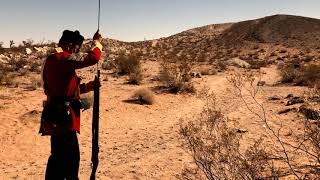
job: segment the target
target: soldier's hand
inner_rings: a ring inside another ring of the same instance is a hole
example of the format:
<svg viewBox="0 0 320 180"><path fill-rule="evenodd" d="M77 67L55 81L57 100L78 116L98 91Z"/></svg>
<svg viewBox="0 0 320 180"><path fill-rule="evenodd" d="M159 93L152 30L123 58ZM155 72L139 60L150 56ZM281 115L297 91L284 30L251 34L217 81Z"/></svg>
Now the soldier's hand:
<svg viewBox="0 0 320 180"><path fill-rule="evenodd" d="M86 91L88 92L93 91L95 86L101 87L101 84L99 80L95 79L96 80L91 81L86 84Z"/></svg>
<svg viewBox="0 0 320 180"><path fill-rule="evenodd" d="M94 34L93 39L94 41L98 41L101 42L102 41L102 37L100 33L99 34L99 30L96 30L98 31Z"/></svg>

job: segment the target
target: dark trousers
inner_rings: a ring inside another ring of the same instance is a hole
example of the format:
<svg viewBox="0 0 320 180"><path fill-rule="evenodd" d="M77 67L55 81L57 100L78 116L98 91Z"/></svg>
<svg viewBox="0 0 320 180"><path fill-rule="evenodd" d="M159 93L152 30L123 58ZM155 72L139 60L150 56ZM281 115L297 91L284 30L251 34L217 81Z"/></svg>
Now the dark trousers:
<svg viewBox="0 0 320 180"><path fill-rule="evenodd" d="M79 146L76 132L69 132L67 133L62 135L56 136L51 136L51 154L48 160L46 171L45 179L48 180L78 180L79 163L80 159Z"/></svg>

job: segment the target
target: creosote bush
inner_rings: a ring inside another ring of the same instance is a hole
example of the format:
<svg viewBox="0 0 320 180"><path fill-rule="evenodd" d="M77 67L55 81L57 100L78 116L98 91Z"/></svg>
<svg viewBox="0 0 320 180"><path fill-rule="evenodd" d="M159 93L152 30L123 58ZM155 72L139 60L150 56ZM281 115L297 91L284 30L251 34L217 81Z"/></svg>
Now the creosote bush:
<svg viewBox="0 0 320 180"><path fill-rule="evenodd" d="M240 141L243 135L239 134L231 123L217 107L215 95L207 93L201 96L205 102L205 105L200 114L192 119L189 119L187 123L183 122L181 123L180 134L185 141L186 148L190 151L194 161L201 173L196 175L200 180L204 177L211 180L218 179L262 179L272 172L271 168L272 166L269 160L270 159L268 154L264 149L262 145L262 140L256 141L254 144L243 151L240 150Z"/></svg>
<svg viewBox="0 0 320 180"><path fill-rule="evenodd" d="M160 78L159 76L159 78L163 85L172 93L184 92L193 93L195 92L195 89L191 81L190 73L191 69L191 65L188 62L184 61L180 61L175 63L171 63L164 61L161 64Z"/></svg>

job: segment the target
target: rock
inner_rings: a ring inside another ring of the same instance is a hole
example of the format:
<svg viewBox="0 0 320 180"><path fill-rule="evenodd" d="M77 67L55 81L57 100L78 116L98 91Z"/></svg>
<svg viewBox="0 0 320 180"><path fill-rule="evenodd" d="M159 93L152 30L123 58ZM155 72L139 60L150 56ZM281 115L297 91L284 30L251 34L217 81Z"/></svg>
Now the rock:
<svg viewBox="0 0 320 180"><path fill-rule="evenodd" d="M238 128L236 132L239 133L245 133L249 131L246 129L239 128L239 130Z"/></svg>
<svg viewBox="0 0 320 180"><path fill-rule="evenodd" d="M0 63L7 64L9 63L9 60L10 58L2 54L0 54Z"/></svg>
<svg viewBox="0 0 320 180"><path fill-rule="evenodd" d="M286 106L288 106L296 104L304 103L305 102L303 98L299 97L295 97L291 98L287 103Z"/></svg>
<svg viewBox="0 0 320 180"><path fill-rule="evenodd" d="M278 112L279 116L281 114L283 114L287 113L291 111L295 111L298 109L294 108L287 108Z"/></svg>
<svg viewBox="0 0 320 180"><path fill-rule="evenodd" d="M301 113L308 119L313 120L320 120L320 113L319 111L314 109L308 104L303 104L305 105L300 106L299 111Z"/></svg>
<svg viewBox="0 0 320 180"><path fill-rule="evenodd" d="M29 55L33 52L32 51L30 48L26 48L25 51L26 54Z"/></svg>
<svg viewBox="0 0 320 180"><path fill-rule="evenodd" d="M258 81L257 86L263 86L267 83L265 81Z"/></svg>
<svg viewBox="0 0 320 180"><path fill-rule="evenodd" d="M289 94L284 98L286 99L294 97L294 95L293 94Z"/></svg>
<svg viewBox="0 0 320 180"><path fill-rule="evenodd" d="M245 61L238 58L234 58L228 61L227 62L231 65L232 65L243 68L250 68L251 65Z"/></svg>
<svg viewBox="0 0 320 180"><path fill-rule="evenodd" d="M47 54L49 52L50 48L46 46L42 47L35 47L33 48L37 51L36 52L44 54Z"/></svg>
<svg viewBox="0 0 320 180"><path fill-rule="evenodd" d="M202 77L200 72L191 72L190 75L191 77L196 78L201 78Z"/></svg>
<svg viewBox="0 0 320 180"><path fill-rule="evenodd" d="M279 96L275 95L276 96L272 96L267 99L270 101L280 100L281 98Z"/></svg>
<svg viewBox="0 0 320 180"><path fill-rule="evenodd" d="M152 43L151 47L152 45L152 47L156 47L158 43L158 40L153 40Z"/></svg>

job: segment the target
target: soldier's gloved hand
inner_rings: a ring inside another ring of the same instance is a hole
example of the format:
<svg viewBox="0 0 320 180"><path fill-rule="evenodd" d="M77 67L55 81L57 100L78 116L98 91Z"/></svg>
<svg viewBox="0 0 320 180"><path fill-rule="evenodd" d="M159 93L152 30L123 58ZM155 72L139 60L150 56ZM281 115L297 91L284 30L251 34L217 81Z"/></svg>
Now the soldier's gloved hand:
<svg viewBox="0 0 320 180"><path fill-rule="evenodd" d="M94 34L93 39L95 41L97 41L101 43L102 39L102 37L100 33L99 34L99 30L96 30L98 31Z"/></svg>

